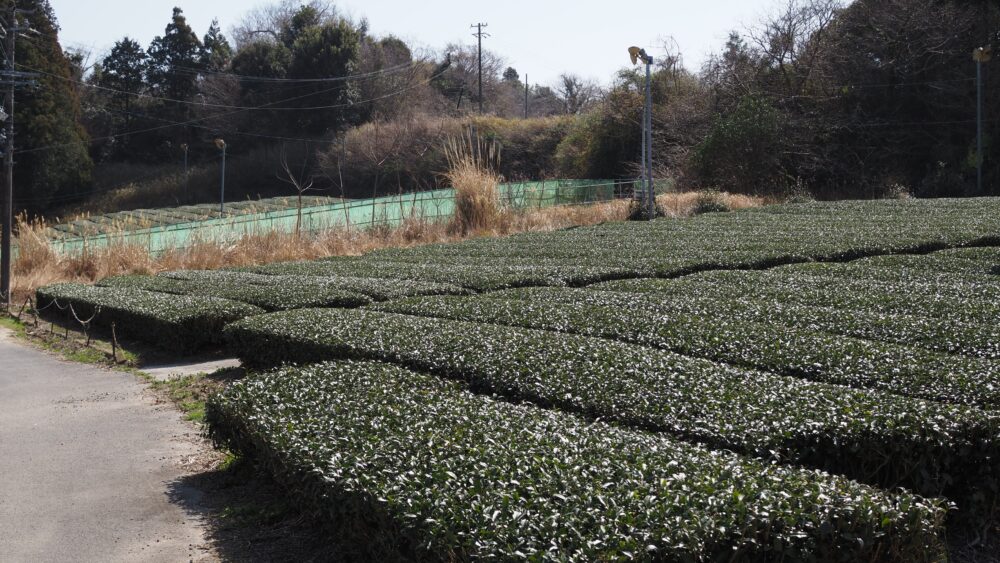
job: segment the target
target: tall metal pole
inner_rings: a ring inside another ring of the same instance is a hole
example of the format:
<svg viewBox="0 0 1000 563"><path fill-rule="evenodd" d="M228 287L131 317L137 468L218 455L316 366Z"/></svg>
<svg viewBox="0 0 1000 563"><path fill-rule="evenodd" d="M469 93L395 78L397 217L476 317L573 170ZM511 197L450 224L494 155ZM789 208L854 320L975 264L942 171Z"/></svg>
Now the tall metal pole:
<svg viewBox="0 0 1000 563"><path fill-rule="evenodd" d="M647 192L648 188L647 181L647 171L646 167L647 157L646 116L646 107L644 102L641 124L641 153L640 176L640 188L642 191L642 205L648 213L648 199Z"/></svg>
<svg viewBox="0 0 1000 563"><path fill-rule="evenodd" d="M11 74L5 109L7 116L5 161L6 175L6 184L3 204L2 233L0 240L2 247L0 254L0 302L5 307L9 307L11 302L11 266L13 207L13 176L14 154L14 105L15 79L13 75L14 68L15 41L17 30L17 9L12 3L10 18L7 22L6 37L6 65Z"/></svg>
<svg viewBox="0 0 1000 563"><path fill-rule="evenodd" d="M183 187L182 200L186 202L187 201L188 185L189 180L188 165L188 153L189 147L187 143L181 145L183 153L184 182Z"/></svg>
<svg viewBox="0 0 1000 563"><path fill-rule="evenodd" d="M650 220L655 219L655 194L652 170L652 117L651 82L651 70L652 58L647 56L646 63L646 98L645 129L646 163L645 161L648 193L649 215Z"/></svg>
<svg viewBox="0 0 1000 563"><path fill-rule="evenodd" d="M479 113L483 114L483 100L482 77L482 24L479 24L479 32L477 33L478 39L478 89Z"/></svg>
<svg viewBox="0 0 1000 563"><path fill-rule="evenodd" d="M976 60L977 72L977 157L976 161L977 169L977 195L983 195L983 98L982 75L982 60Z"/></svg>
<svg viewBox="0 0 1000 563"><path fill-rule="evenodd" d="M221 170L220 204L220 213L224 215L225 187L226 156L227 145L223 139L217 138L214 142L217 147L222 151Z"/></svg>
<svg viewBox="0 0 1000 563"><path fill-rule="evenodd" d="M221 177L220 205L220 213L224 214L225 188L226 160L226 151L227 147L223 143L222 150Z"/></svg>
<svg viewBox="0 0 1000 563"><path fill-rule="evenodd" d="M977 66L977 152L976 156L977 178L977 194L983 195L983 164L984 160L983 135L983 81L982 70L983 64L990 61L993 50L989 47L981 47L973 50L973 58Z"/></svg>

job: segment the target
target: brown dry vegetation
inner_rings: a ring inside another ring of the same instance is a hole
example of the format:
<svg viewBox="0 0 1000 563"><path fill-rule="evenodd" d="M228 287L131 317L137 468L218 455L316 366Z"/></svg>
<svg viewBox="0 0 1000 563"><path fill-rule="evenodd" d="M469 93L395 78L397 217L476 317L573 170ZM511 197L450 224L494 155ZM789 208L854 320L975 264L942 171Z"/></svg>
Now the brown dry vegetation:
<svg viewBox="0 0 1000 563"><path fill-rule="evenodd" d="M377 249L456 241L474 237L500 236L529 231L544 231L623 220L629 215L629 201L619 200L589 205L566 206L525 211L495 209L496 202L486 202L487 212L473 204L457 207L469 214L450 223L435 222L417 218L406 219L400 226L363 229L335 228L313 233L301 234L275 232L247 235L237 240L225 242L206 240L197 241L187 248L154 256L142 245L117 244L72 255L59 255L41 233L45 226L39 222L20 222L16 241L19 251L13 265L13 306L19 306L39 287L58 282L76 282L91 283L109 276L133 273L146 274L185 269L214 269L343 255L358 255ZM762 205L767 202L759 198L715 192L689 192L660 195L657 202L672 218L693 215L707 196L730 210ZM491 183L469 172L455 176L457 190L461 190L460 182L471 182L471 186L487 186ZM483 205L484 200L473 193L472 200Z"/></svg>

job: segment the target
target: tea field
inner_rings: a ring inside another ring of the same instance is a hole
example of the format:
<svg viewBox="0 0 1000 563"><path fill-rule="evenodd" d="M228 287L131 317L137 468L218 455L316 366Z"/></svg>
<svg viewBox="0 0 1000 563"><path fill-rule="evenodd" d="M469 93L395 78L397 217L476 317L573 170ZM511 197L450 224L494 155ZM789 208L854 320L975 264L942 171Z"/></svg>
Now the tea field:
<svg viewBox="0 0 1000 563"><path fill-rule="evenodd" d="M698 561L942 561L948 537L974 537L997 527L1000 510L1000 199L944 199L794 204L649 222L624 223L376 252L365 255L219 271L188 271L108 278L94 286L63 284L39 289L36 306L47 315L88 318L126 338L164 347L179 355L224 346L252 372L210 401L205 418L214 442L255 461L282 483L299 505L365 547L371 558Z"/></svg>

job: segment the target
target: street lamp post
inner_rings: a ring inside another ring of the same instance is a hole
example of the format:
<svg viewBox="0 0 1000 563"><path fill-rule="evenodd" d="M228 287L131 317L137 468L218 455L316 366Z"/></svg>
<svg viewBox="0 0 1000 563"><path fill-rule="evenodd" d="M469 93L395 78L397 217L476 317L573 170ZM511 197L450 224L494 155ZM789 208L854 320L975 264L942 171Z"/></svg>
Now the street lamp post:
<svg viewBox="0 0 1000 563"><path fill-rule="evenodd" d="M982 170L984 157L983 154L983 91L982 68L983 64L990 61L992 52L990 47L979 47L973 51L973 59L976 63L977 69L977 152L976 156L977 178L977 195L983 195L983 175Z"/></svg>
<svg viewBox="0 0 1000 563"><path fill-rule="evenodd" d="M227 146L224 140L218 137L214 142L217 147L222 151L221 170L220 206L220 213L224 215L225 182L226 160L226 150Z"/></svg>
<svg viewBox="0 0 1000 563"><path fill-rule="evenodd" d="M188 183L189 174L188 173L188 156L189 146L186 142L180 145L183 152L184 181L183 187L182 200L186 202L187 201Z"/></svg>
<svg viewBox="0 0 1000 563"><path fill-rule="evenodd" d="M645 192L645 202L648 220L653 220L655 216L655 194L652 170L652 132L651 67L653 60L642 48L633 46L628 49L632 63L643 62L646 66L645 94L644 111L642 125L642 173Z"/></svg>

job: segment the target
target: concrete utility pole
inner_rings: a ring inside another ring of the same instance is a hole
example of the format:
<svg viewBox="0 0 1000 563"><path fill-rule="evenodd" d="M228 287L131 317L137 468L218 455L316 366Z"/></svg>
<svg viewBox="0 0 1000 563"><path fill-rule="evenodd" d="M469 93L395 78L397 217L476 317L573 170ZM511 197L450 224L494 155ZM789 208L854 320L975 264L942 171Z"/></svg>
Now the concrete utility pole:
<svg viewBox="0 0 1000 563"><path fill-rule="evenodd" d="M977 69L977 154L976 158L977 176L977 195L983 195L983 170L982 172L984 158L983 151L983 81L982 70L983 64L987 63L991 60L992 50L990 46L977 48L973 52L973 59L976 63Z"/></svg>
<svg viewBox="0 0 1000 563"><path fill-rule="evenodd" d="M20 26L17 21L17 16L21 14L31 14L34 10L22 10L12 6L8 15L0 18L0 23L5 40L6 68L0 74L0 84L8 87L4 112L6 116L6 146L4 152L6 175L6 184L4 190L2 217L2 235L0 235L0 304L8 308L11 303L11 283L13 200L14 132L14 105L15 87L33 84L30 80L34 73L17 72L15 68L15 38L21 31L31 31L29 26Z"/></svg>
<svg viewBox="0 0 1000 563"><path fill-rule="evenodd" d="M489 37L488 33L483 32L483 28L487 27L488 25L484 23L479 23L469 26L478 30L473 36L478 38L478 85L479 107L479 113L483 114L483 104L482 57L482 40L484 36Z"/></svg>

